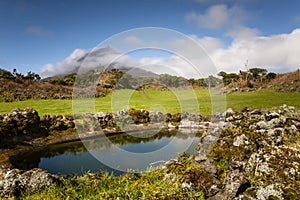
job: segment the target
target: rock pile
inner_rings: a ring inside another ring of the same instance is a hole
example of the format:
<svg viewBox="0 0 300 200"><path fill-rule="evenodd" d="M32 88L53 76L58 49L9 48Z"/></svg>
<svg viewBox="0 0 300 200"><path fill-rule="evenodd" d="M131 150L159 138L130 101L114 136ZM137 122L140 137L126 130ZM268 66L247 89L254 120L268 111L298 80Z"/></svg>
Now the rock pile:
<svg viewBox="0 0 300 200"><path fill-rule="evenodd" d="M49 132L54 131L61 131L71 129L75 127L74 119L72 116L54 115L44 115L41 120L41 127Z"/></svg>
<svg viewBox="0 0 300 200"><path fill-rule="evenodd" d="M39 122L40 124L40 118L37 112L37 111L34 110L30 108L25 108L24 110L18 109L13 110L12 112L8 114L0 115L0 131L1 137L3 134L7 134L10 136L21 135L25 135L34 134L40 131Z"/></svg>
<svg viewBox="0 0 300 200"><path fill-rule="evenodd" d="M41 128L40 125L40 118L37 112L37 111L34 110L30 108L25 108L24 110L18 109L13 110L11 113L7 114L0 115L0 149L1 149L14 144L17 143L32 139L32 138L39 137L46 134Z"/></svg>
<svg viewBox="0 0 300 200"><path fill-rule="evenodd" d="M30 140L39 137L46 136L52 131L62 131L75 128L73 117L69 116L55 115L51 116L46 114L41 120L37 111L31 108L19 109L14 109L11 113L0 115L0 149L6 148L22 142Z"/></svg>
<svg viewBox="0 0 300 200"><path fill-rule="evenodd" d="M229 109L220 116L221 121L216 123L214 127L210 128L205 136L202 138L194 159L201 167L205 172L188 184L195 185L202 180L206 180L207 176L214 177L210 179L210 184L203 188L208 199L258 199L263 200L272 198L279 199L299 199L300 195L300 112L293 107L285 105L272 110L264 110L244 108L240 113Z"/></svg>
<svg viewBox="0 0 300 200"><path fill-rule="evenodd" d="M7 172L3 180L0 180L0 191L1 197L5 198L9 198L13 197L18 196L25 192L32 193L50 186L54 184L58 184L62 179L62 177L55 175L50 174L47 172L41 169L36 168L25 172L18 169L13 169Z"/></svg>

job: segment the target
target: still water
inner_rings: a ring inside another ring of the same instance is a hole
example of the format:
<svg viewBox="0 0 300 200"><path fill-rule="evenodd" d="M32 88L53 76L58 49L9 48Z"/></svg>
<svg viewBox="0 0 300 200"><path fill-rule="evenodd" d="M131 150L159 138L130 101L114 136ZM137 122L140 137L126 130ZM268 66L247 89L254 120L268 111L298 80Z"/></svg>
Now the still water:
<svg viewBox="0 0 300 200"><path fill-rule="evenodd" d="M170 159L175 157L180 153L186 152L193 155L199 141L199 137L200 133L187 129L185 130L167 130L161 131L156 134L151 133L148 131L140 131L134 134L124 134L107 137L101 137L93 139L54 145L39 149L29 153L26 153L13 160L13 165L18 168L27 170L38 167L46 170L51 173L58 174L80 175L89 172L97 172L102 170L119 175L124 173L129 170L140 171L146 170L147 168L154 167Z"/></svg>

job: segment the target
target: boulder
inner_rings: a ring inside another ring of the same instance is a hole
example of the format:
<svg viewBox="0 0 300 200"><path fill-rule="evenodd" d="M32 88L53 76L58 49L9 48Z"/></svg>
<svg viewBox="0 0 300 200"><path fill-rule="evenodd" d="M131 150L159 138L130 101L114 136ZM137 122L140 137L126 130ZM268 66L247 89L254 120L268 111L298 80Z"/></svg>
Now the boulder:
<svg viewBox="0 0 300 200"><path fill-rule="evenodd" d="M213 183L212 187L205 192L207 199L269 199L273 198L282 199L298 199L300 195L300 188L298 183L300 171L300 139L300 112L293 107L284 105L282 106L268 110L245 108L241 112L237 112L230 109L223 113L224 120L218 123L218 131L208 131L201 140L195 154L195 159L206 172L211 174L219 180L220 184Z"/></svg>
<svg viewBox="0 0 300 200"><path fill-rule="evenodd" d="M9 171L8 171L5 176L3 180L0 181L0 195L4 198L9 198L13 197L18 196L24 192L33 193L39 190L52 185L52 184L56 184L60 182L62 178L56 175L49 174L49 173L41 169L33 169L25 172L18 169L13 169Z"/></svg>

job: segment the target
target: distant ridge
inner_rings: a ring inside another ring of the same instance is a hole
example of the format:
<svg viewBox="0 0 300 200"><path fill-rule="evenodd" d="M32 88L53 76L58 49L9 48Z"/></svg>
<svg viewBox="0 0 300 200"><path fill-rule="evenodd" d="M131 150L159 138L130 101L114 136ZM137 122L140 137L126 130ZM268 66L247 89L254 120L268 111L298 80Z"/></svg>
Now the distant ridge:
<svg viewBox="0 0 300 200"><path fill-rule="evenodd" d="M122 67L118 69L125 73L129 74L135 77L156 77L160 75L157 74L143 69L131 67Z"/></svg>
<svg viewBox="0 0 300 200"><path fill-rule="evenodd" d="M108 67L107 70L116 69L118 69L123 72L131 75L134 77L158 77L159 75L155 73L142 69L134 67L124 67L126 66L120 67L116 65L112 65ZM42 81L49 81L56 78L64 78L64 77L74 73L77 73L79 68L79 67L73 70L68 72L69 73L60 74L42 79ZM98 70L102 71L104 68Z"/></svg>

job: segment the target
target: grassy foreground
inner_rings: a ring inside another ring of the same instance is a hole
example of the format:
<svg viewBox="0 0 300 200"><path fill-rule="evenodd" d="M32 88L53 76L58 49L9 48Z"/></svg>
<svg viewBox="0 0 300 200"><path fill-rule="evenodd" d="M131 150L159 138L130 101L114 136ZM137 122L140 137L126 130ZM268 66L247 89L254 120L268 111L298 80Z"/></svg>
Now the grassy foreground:
<svg viewBox="0 0 300 200"><path fill-rule="evenodd" d="M220 108L213 111L222 111L225 109L230 107L236 110L239 110L245 107L269 108L285 104L296 107L296 109L300 109L300 93L296 92L292 93L287 92L285 93L277 92L269 89L265 89L253 92L236 93L224 95L215 95L211 98L209 90L203 89L198 89L196 90L180 90L168 91L146 90L145 92L141 92L130 90L119 90L112 93L105 97L93 99L85 99L76 101L68 100L31 100L7 103L3 102L0 102L0 113L7 113L16 108L20 108L31 107L37 110L41 116L45 114L73 114L72 107L73 105L76 111L77 112L88 112L107 111L112 112L124 109L135 108L166 112L174 113L183 111L194 112L199 112L204 115L208 115L212 114L212 101Z"/></svg>
<svg viewBox="0 0 300 200"><path fill-rule="evenodd" d="M185 180L185 174L192 169L198 174L203 174L202 170L198 165L194 164L190 158L178 158L182 165L170 165L163 169L159 168L150 169L142 173L129 173L119 177L113 176L106 174L86 174L83 176L75 177L71 179L67 179L58 184L54 184L48 188L45 189L34 194L23 194L21 199L35 200L46 199L90 199L150 199L195 199L204 200L203 188L194 188L190 186L181 185Z"/></svg>

